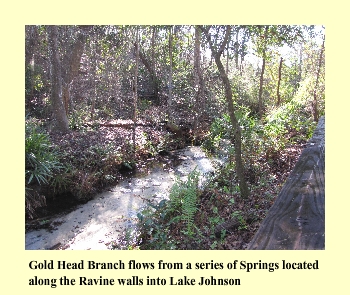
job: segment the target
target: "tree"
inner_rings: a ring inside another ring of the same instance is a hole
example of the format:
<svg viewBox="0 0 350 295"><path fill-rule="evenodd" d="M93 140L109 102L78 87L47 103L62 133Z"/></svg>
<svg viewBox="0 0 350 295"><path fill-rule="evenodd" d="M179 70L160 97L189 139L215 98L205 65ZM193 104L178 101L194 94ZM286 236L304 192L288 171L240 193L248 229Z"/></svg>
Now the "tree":
<svg viewBox="0 0 350 295"><path fill-rule="evenodd" d="M194 56L194 86L195 92L194 105L195 103L194 110L194 125L193 123L194 134L195 138L197 135L197 131L200 115L202 98L204 94L204 84L203 77L201 69L201 31L199 27L195 25L195 33Z"/></svg>
<svg viewBox="0 0 350 295"><path fill-rule="evenodd" d="M52 92L52 102L54 115L55 119L56 129L62 132L66 132L69 130L68 121L68 107L70 99L70 86L74 78L78 75L78 71L80 67L80 61L82 56L87 35L92 26L61 27L61 30L65 30L67 35L66 38L60 38L65 40L65 42L61 42L61 49L59 46L59 26L48 26L47 30L49 42L51 70ZM62 52L63 58L60 57L60 50ZM62 112L62 106L65 113L64 115Z"/></svg>
<svg viewBox="0 0 350 295"><path fill-rule="evenodd" d="M26 39L25 46L25 65L26 67L33 61L34 64L34 58L36 50L38 46L39 40L38 42L39 36L38 27L34 25L27 25L29 26L25 26Z"/></svg>
<svg viewBox="0 0 350 295"><path fill-rule="evenodd" d="M278 72L278 76L277 93L277 106L279 106L281 102L280 90L280 86L282 74L280 73L282 73L282 69L283 59L284 58L280 57L280 60Z"/></svg>
<svg viewBox="0 0 350 295"><path fill-rule="evenodd" d="M199 26L200 27L206 38L209 44L211 51L213 57L215 61L219 71L221 79L224 85L225 90L225 94L228 111L231 123L234 130L234 136L231 140L235 148L235 156L236 172L239 184L240 193L243 198L247 198L249 195L249 190L245 179L245 175L241 152L242 148L241 136L241 130L236 117L233 102L233 95L231 85L220 58L225 48L230 36L231 32L231 27L226 25L226 30L223 41L221 43L219 48L213 43L210 33L210 27Z"/></svg>
<svg viewBox="0 0 350 295"><path fill-rule="evenodd" d="M64 54L62 66L62 77L63 83L62 87L63 93L63 100L66 113L68 116L68 110L70 99L70 86L74 78L78 75L78 71L80 66L80 62L83 52L85 43L87 38L87 34L92 26L78 26L78 31L73 43L67 45L67 49ZM73 38L69 38L70 40Z"/></svg>
<svg viewBox="0 0 350 295"><path fill-rule="evenodd" d="M258 101L259 111L259 115L261 119L263 112L263 102L262 98L263 90L263 85L265 68L266 58L267 44L268 32L269 26L265 26L265 30L263 35L262 32L262 28L260 27L259 26L261 42L260 49L262 56L262 64L260 77L259 94Z"/></svg>
<svg viewBox="0 0 350 295"><path fill-rule="evenodd" d="M173 78L173 32L173 26L170 26L169 31L168 41L169 43L168 47L169 51L169 68L168 87L168 99L167 103L168 111L168 116L169 122L174 123L173 121L173 117L171 112L172 104L173 96L172 98Z"/></svg>
<svg viewBox="0 0 350 295"><path fill-rule="evenodd" d="M54 127L57 131L64 132L64 133L69 131L68 119L64 107L62 97L62 87L61 68L61 64L59 55L58 44L58 26L48 26L48 35L50 55L51 69L51 85L52 83L51 97L53 110L54 122Z"/></svg>
<svg viewBox="0 0 350 295"><path fill-rule="evenodd" d="M157 77L156 66L155 55L156 47L156 43L157 27L153 25L151 32L151 41L150 48L147 49L146 44L144 47L141 39L138 45L139 49L139 58L142 63L148 72L149 73L152 87L152 92L153 100L156 105L160 105L159 92L159 78ZM143 39L147 39L147 30L143 32ZM136 42L134 45L136 51Z"/></svg>
<svg viewBox="0 0 350 295"><path fill-rule="evenodd" d="M137 114L138 88L138 80L139 60L139 30L137 26L136 31L135 52L135 63L134 80L133 85L134 85L133 89L134 103L133 124L133 151L134 159L136 156L136 128Z"/></svg>
<svg viewBox="0 0 350 295"><path fill-rule="evenodd" d="M279 47L285 44L290 45L302 39L303 32L302 31L302 27L300 26L278 25L280 26L272 25L267 25L263 26L254 26L250 27L250 31L253 37L255 37L256 51L257 55L262 58L262 64L260 76L259 89L258 101L259 109L259 115L261 119L263 112L263 100L264 76L266 64L271 58L271 50L268 48L275 46Z"/></svg>

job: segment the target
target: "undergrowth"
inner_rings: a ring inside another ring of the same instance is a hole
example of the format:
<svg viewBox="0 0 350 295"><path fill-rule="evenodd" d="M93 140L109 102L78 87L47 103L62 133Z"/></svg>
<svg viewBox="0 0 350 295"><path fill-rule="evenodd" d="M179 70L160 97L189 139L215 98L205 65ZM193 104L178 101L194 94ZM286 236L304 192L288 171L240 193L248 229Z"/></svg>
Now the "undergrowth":
<svg viewBox="0 0 350 295"><path fill-rule="evenodd" d="M59 156L59 151L53 147L48 134L44 131L40 125L40 123L33 119L27 120L25 132L25 192L26 212L27 216L32 217L35 215L35 210L46 205L46 198L35 188L44 185L49 185L50 183L65 167L60 161Z"/></svg>
<svg viewBox="0 0 350 295"><path fill-rule="evenodd" d="M139 249L245 249L273 202L297 160L303 145L312 135L316 124L305 109L305 105L293 100L279 108L271 109L262 120L252 117L248 108L240 107L236 113L242 132L242 147L247 181L251 192L250 197L246 200L241 199L238 184L235 179L235 172L234 151L231 143L232 129L228 115L214 120L203 146L209 151L224 158L226 162L216 169L216 174L207 179L202 189L198 190L198 175L195 170L189 175L186 181L177 180L171 190L168 202L164 200L157 204L152 204L139 214ZM236 228L225 228L225 224L230 224L230 219Z"/></svg>

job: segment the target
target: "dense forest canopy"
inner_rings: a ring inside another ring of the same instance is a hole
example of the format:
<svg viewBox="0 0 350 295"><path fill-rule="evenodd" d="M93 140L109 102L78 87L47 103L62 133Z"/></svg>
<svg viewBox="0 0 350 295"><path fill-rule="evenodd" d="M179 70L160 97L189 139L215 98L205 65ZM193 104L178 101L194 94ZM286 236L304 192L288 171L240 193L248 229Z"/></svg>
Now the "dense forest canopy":
<svg viewBox="0 0 350 295"><path fill-rule="evenodd" d="M227 171L230 184L243 199L251 199L258 181L269 169L263 171L264 164L272 166L283 159L283 152L294 144L305 142L310 137L319 118L325 111L325 28L321 26L287 25L155 25L151 26L93 25L69 26L27 25L25 29L26 188L26 213L29 218L35 217L37 208L43 207L48 198L69 194L76 198L91 196L101 188L118 181L117 175L122 169L138 167L142 161L191 144L200 145L208 152L214 153L221 149L223 142L228 142L229 164Z"/></svg>

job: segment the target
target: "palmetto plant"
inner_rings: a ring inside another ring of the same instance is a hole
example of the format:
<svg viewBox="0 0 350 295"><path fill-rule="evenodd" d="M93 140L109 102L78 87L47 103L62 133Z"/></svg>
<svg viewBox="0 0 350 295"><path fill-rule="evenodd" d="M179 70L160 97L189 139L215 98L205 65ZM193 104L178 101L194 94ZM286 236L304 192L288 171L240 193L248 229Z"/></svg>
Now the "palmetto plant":
<svg viewBox="0 0 350 295"><path fill-rule="evenodd" d="M57 152L51 147L48 135L41 131L35 122L30 122L30 119L26 124L25 149L25 203L26 213L29 218L33 218L35 215L35 209L46 205L46 201L45 196L41 195L37 190L29 185L36 184L42 185L45 184L49 184L49 181L53 178L56 173L63 169L63 165L59 161Z"/></svg>
<svg viewBox="0 0 350 295"><path fill-rule="evenodd" d="M48 184L50 178L52 178L55 172L57 172L63 168L62 164L59 162L57 152L54 151L50 144L49 138L47 134L43 133L36 127L32 125L26 126L25 151L25 174L26 184L30 184L36 181L40 185L44 184Z"/></svg>

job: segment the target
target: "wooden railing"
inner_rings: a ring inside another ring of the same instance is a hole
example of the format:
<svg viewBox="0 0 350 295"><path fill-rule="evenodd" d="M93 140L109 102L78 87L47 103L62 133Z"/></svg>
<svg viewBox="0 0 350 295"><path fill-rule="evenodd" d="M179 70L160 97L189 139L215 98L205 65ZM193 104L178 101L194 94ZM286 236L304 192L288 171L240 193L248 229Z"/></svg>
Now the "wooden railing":
<svg viewBox="0 0 350 295"><path fill-rule="evenodd" d="M247 249L252 250L290 250L325 249L325 118L321 117L312 137L303 151L298 161L260 227L250 243Z"/></svg>

